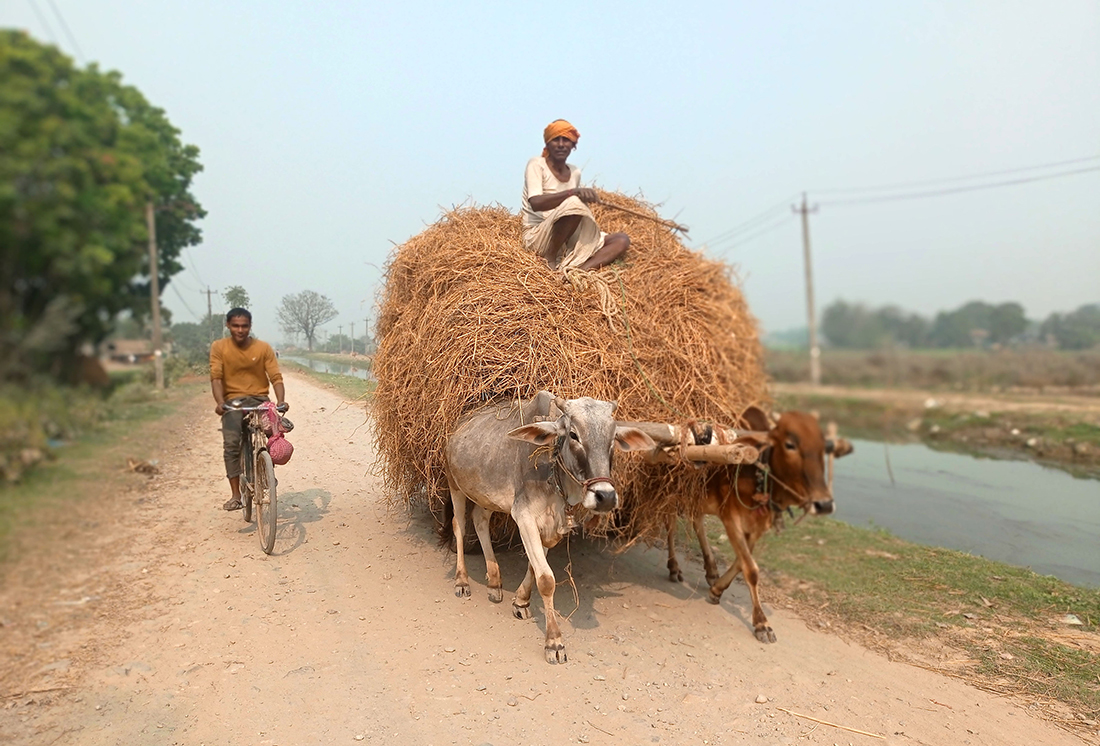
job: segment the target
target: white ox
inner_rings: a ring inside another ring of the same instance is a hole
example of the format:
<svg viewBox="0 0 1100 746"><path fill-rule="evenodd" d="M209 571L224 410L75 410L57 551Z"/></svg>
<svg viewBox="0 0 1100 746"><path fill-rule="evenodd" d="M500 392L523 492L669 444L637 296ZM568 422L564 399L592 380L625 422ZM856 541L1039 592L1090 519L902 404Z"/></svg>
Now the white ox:
<svg viewBox="0 0 1100 746"><path fill-rule="evenodd" d="M579 504L594 512L608 512L618 507L619 498L610 477L613 447L626 451L655 448L655 442L642 431L630 426L617 426L613 414L617 404L585 397L566 401L544 391L533 399L510 405L491 406L467 417L448 440L446 451L446 471L451 497L450 522L444 521L442 540L448 544L453 535L457 552L455 595L461 598L471 595L463 548L467 499L474 503L472 519L485 556L490 600L498 604L503 598L500 570L491 545L489 521L492 512L509 513L517 524L528 560L528 569L513 601L513 615L520 620L530 618L529 602L535 583L543 600L546 617L545 657L550 664L565 663L567 658L553 601L556 582L545 553L573 528L572 509ZM551 415L551 401L557 410Z"/></svg>

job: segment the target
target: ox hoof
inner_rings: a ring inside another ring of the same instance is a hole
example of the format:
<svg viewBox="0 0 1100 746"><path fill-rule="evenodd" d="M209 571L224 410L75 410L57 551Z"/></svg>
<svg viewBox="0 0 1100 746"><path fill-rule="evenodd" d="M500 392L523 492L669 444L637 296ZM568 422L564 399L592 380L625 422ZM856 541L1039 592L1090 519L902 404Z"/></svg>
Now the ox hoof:
<svg viewBox="0 0 1100 746"><path fill-rule="evenodd" d="M672 582L683 582L683 573L679 570L670 570L669 575L669 580Z"/></svg>
<svg viewBox="0 0 1100 746"><path fill-rule="evenodd" d="M567 657L564 645L560 643L553 645L546 645L545 652L547 662L552 665L567 663Z"/></svg>
<svg viewBox="0 0 1100 746"><path fill-rule="evenodd" d="M502 602L503 598L503 592L502 588L496 588L490 587L488 590L488 598L491 602L496 603Z"/></svg>
<svg viewBox="0 0 1100 746"><path fill-rule="evenodd" d="M719 580L720 576L716 574L710 575L712 574L706 574L706 580L708 585L712 586Z"/></svg>
<svg viewBox="0 0 1100 746"><path fill-rule="evenodd" d="M513 616L520 620L525 620L530 618L530 611L528 605L520 605L513 602Z"/></svg>
<svg viewBox="0 0 1100 746"><path fill-rule="evenodd" d="M772 628L766 626L761 628L756 628L754 632L756 639L763 643L775 643L777 639L772 629Z"/></svg>
<svg viewBox="0 0 1100 746"><path fill-rule="evenodd" d="M713 590L710 590L707 596L707 602L714 605L718 605L721 600L721 593L716 594Z"/></svg>
<svg viewBox="0 0 1100 746"><path fill-rule="evenodd" d="M470 589L468 585L456 585L454 589L455 596L459 598L470 597L471 595Z"/></svg>

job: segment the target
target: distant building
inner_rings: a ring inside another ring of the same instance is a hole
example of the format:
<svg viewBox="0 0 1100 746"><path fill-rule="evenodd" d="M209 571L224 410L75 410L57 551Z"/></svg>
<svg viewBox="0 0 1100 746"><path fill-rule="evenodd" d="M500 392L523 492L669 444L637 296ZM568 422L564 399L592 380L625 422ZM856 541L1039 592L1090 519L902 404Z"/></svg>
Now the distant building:
<svg viewBox="0 0 1100 746"><path fill-rule="evenodd" d="M118 339L105 342L101 346L101 357L120 363L135 364L152 361L153 357L153 346L151 340L133 339ZM166 343L163 347L164 354L169 354L171 350L171 343Z"/></svg>

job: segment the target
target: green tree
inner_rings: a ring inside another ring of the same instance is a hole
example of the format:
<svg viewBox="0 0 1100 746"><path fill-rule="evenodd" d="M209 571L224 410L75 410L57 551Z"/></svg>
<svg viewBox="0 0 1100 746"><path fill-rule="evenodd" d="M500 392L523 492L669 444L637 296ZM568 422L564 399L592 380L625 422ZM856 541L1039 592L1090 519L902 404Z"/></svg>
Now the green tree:
<svg viewBox="0 0 1100 746"><path fill-rule="evenodd" d="M832 346L842 348L867 349L878 347L888 341L889 335L876 314L861 304L849 304L839 299L824 310L822 318L822 332Z"/></svg>
<svg viewBox="0 0 1100 746"><path fill-rule="evenodd" d="M241 308L250 309L250 299L248 293L242 286L235 285L226 288L224 297L229 309L236 308Z"/></svg>
<svg viewBox="0 0 1100 746"><path fill-rule="evenodd" d="M208 349L210 344L209 335L209 327L203 324L191 322L181 322L170 325L167 336L173 344L176 352L200 352Z"/></svg>
<svg viewBox="0 0 1100 746"><path fill-rule="evenodd" d="M318 327L335 318L338 314L330 299L314 291L307 290L300 293L284 296L277 310L277 319L282 329L286 334L294 336L300 334L306 339L308 350L312 351Z"/></svg>
<svg viewBox="0 0 1100 746"><path fill-rule="evenodd" d="M158 275L163 289L180 269L179 254L185 246L197 244L202 235L194 223L205 214L190 192L191 179L201 168L196 147L183 144L162 110L150 105L137 89L123 84L119 72L102 72L94 65L79 70L54 47L38 43L20 30L0 30L0 378L18 378L74 353L82 343L102 340L119 312L128 309L138 318L148 316L150 291L145 207L154 204L159 254Z"/></svg>
<svg viewBox="0 0 1100 746"><path fill-rule="evenodd" d="M1070 313L1064 314L1053 313L1041 326L1040 334L1052 336L1062 349L1088 349L1100 345L1100 304L1087 304Z"/></svg>
<svg viewBox="0 0 1100 746"><path fill-rule="evenodd" d="M930 335L934 345L940 347L969 347L982 340L990 343L1005 344L1025 331L1028 323L1022 306L1017 303L1006 303L995 306L981 301L972 301L953 311L939 313L933 323Z"/></svg>

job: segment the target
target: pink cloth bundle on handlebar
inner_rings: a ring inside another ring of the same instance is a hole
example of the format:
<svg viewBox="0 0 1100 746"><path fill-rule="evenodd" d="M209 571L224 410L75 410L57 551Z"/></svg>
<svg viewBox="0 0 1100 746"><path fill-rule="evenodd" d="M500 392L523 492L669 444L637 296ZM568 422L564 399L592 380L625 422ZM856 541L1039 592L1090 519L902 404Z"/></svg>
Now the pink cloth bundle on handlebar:
<svg viewBox="0 0 1100 746"><path fill-rule="evenodd" d="M270 434L267 445L267 449L274 465L284 465L288 463L293 453L293 446L285 437L284 430L281 423L281 418L276 409L276 405L270 402L265 402L261 406L264 411L265 428Z"/></svg>

